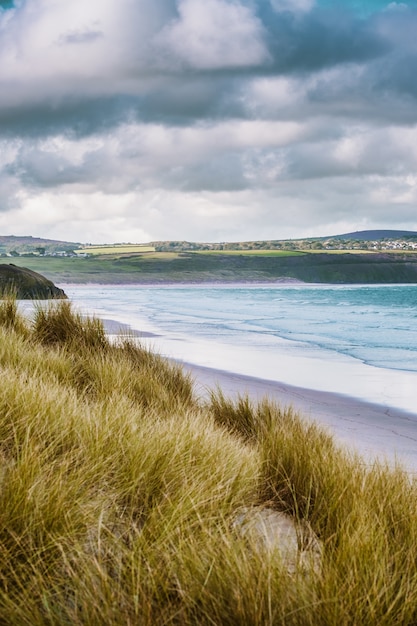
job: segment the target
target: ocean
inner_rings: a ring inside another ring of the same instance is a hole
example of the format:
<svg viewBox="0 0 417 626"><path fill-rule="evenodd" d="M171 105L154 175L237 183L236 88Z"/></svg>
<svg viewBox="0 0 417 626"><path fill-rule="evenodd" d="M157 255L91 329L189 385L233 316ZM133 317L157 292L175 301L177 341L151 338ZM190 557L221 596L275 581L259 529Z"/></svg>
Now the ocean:
<svg viewBox="0 0 417 626"><path fill-rule="evenodd" d="M134 329L154 336L144 336L141 341L166 356L190 363L311 389L334 392L417 414L417 285L307 285L297 284L271 284L132 286L61 285L79 310L130 325Z"/></svg>

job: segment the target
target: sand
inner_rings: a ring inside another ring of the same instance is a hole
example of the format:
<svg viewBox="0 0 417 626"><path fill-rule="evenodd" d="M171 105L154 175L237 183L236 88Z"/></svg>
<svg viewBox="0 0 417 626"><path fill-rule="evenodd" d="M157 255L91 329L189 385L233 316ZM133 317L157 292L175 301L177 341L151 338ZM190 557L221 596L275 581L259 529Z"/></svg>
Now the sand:
<svg viewBox="0 0 417 626"><path fill-rule="evenodd" d="M417 473L417 415L389 408L382 405L368 403L348 396L302 388L199 366L183 363L184 369L190 372L194 378L197 392L203 397L207 395L208 390L220 386L225 395L235 397L239 394L246 394L255 399L267 397L277 402L284 407L291 407L308 418L316 421L330 431L339 443L359 452L367 464L371 464L377 459L385 461L391 464L398 463L404 466L408 471Z"/></svg>
<svg viewBox="0 0 417 626"><path fill-rule="evenodd" d="M377 459L392 464L398 463L411 473L417 473L417 414L358 399L352 396L295 386L288 384L189 363L182 358L179 361L186 371L192 373L197 393L202 397L207 397L209 390L219 386L225 395L235 397L239 394L247 394L255 400L267 397L285 407L291 407L307 418L315 421L327 429L336 439L339 444L359 452L365 464L371 464ZM103 319L107 333L116 335L121 332L144 339L159 337L152 333L136 331L128 325L113 320ZM316 362L315 367L320 371L320 363Z"/></svg>

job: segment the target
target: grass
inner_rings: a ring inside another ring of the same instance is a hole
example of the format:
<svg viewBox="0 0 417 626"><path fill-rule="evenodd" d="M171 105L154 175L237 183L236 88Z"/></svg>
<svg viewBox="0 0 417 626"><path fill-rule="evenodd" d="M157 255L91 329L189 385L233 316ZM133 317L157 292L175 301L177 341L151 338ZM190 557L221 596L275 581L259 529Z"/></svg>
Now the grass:
<svg viewBox="0 0 417 626"><path fill-rule="evenodd" d="M128 336L110 344L99 320L82 318L66 300L36 309L32 321L23 320L12 297L0 303L0 612L0 623L19 626L104 624L109 625L332 625L415 624L417 620L417 487L403 470L378 464L367 468L355 454L339 449L331 437L318 426L266 400L255 404L249 397L228 398L217 389L205 400L195 396L192 380L182 369L144 348ZM307 578L301 570L289 574L276 552L264 552L254 540L236 533L236 514L243 508L263 506L283 511L310 526L324 544L322 570Z"/></svg>
<svg viewBox="0 0 417 626"><path fill-rule="evenodd" d="M151 253L155 252L155 247L151 246L140 245L132 244L118 245L89 246L87 246L75 250L76 254L102 255L104 256L108 254L113 255L113 254L140 253Z"/></svg>
<svg viewBox="0 0 417 626"><path fill-rule="evenodd" d="M244 249L240 250L198 250L192 254L211 255L238 256L249 256L272 257L281 257L302 256L308 253L307 252L295 250L266 250L262 249L258 250L247 250Z"/></svg>
<svg viewBox="0 0 417 626"><path fill-rule="evenodd" d="M121 253L87 258L33 257L19 257L12 260L16 265L30 268L58 284L80 283L127 284L205 283L270 282L294 279L309 283L368 284L413 283L417 282L417 255L405 253L364 253L360 251L350 254L333 251L323 251L319 253L288 251L214 251L208 253L200 252L162 252L126 255ZM8 263L10 259L0 258L0 263Z"/></svg>

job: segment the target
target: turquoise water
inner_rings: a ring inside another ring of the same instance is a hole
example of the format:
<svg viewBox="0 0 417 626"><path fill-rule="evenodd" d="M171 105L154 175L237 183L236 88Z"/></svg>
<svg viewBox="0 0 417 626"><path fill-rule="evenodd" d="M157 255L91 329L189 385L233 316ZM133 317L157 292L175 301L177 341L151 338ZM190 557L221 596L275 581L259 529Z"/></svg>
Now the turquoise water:
<svg viewBox="0 0 417 626"><path fill-rule="evenodd" d="M100 310L101 314L116 317L163 334L172 334L222 340L230 344L266 345L268 338L277 337L305 344L306 349L325 349L361 360L365 363L379 367L417 372L417 285L393 286L244 286L224 286L182 287L98 287L72 286L66 288L74 300L91 309Z"/></svg>
<svg viewBox="0 0 417 626"><path fill-rule="evenodd" d="M417 404L417 285L365 286L300 285L244 285L187 286L65 286L66 292L82 310L129 324L135 329L155 333L156 337L144 340L165 355L196 364L303 387L339 393L415 412Z"/></svg>

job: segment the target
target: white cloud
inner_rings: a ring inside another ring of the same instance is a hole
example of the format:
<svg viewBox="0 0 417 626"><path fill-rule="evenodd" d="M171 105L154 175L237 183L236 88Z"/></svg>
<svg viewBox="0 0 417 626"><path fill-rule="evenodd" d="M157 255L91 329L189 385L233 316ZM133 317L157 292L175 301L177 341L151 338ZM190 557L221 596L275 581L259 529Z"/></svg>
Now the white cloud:
<svg viewBox="0 0 417 626"><path fill-rule="evenodd" d="M417 201L417 176L413 174L409 174L404 176L393 176L389 178L377 176L373 179L375 183L370 193L370 200L376 204L386 203L392 206L395 212L396 205L404 205L408 206L410 211L413 211L413 218L415 214L415 205Z"/></svg>
<svg viewBox="0 0 417 626"><path fill-rule="evenodd" d="M47 102L59 109L67 98L76 99L124 93L140 93L147 90L148 82L155 85L157 80L150 70L155 61L155 51L152 45L152 38L176 12L173 0L119 0L72 0L66 3L59 0L29 0L0 18L0 88L3 95L0 108ZM141 74L143 85L137 81Z"/></svg>
<svg viewBox="0 0 417 626"><path fill-rule="evenodd" d="M252 117L267 120L305 120L306 112L306 105L310 83L303 77L302 79L298 78L279 76L280 77L264 77L256 78L248 82L242 102L245 110Z"/></svg>
<svg viewBox="0 0 417 626"><path fill-rule="evenodd" d="M63 72L65 76L75 74L83 76L97 72L97 63L101 64L100 55L103 51L103 42L115 13L111 0L103 0L99 13L95 3L83 3L78 0L68 3L40 0L31 0L15 10L13 19L9 19L3 34L0 51L3 60L1 72L3 78L24 78L30 80L35 76L39 79L55 76L58 71ZM79 40L77 45L71 44L71 37L75 40L78 35ZM89 33L94 35L93 39L94 45L90 46Z"/></svg>
<svg viewBox="0 0 417 626"><path fill-rule="evenodd" d="M172 62L199 69L215 69L258 65L268 59L268 53L263 38L265 33L262 24L249 8L235 1L229 0L178 0L179 18L166 27L157 38L157 42L162 50L168 55Z"/></svg>

